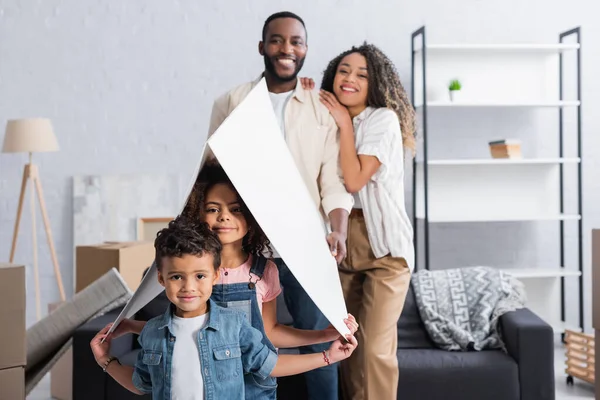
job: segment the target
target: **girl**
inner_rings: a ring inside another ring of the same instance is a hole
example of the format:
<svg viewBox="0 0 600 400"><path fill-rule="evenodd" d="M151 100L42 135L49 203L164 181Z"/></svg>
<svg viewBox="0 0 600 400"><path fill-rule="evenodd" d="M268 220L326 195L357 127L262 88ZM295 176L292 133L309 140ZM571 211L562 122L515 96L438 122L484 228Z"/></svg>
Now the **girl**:
<svg viewBox="0 0 600 400"><path fill-rule="evenodd" d="M347 257L340 265L339 272L349 312L357 317L360 324L358 337L362 342L360 348L341 366L344 395L350 399L391 400L397 398L398 373L397 358L397 322L401 314L412 271L414 255L413 230L405 208L404 189L404 149L415 150L415 114L392 62L376 46L364 44L346 51L331 61L325 71L321 87L321 101L329 110L339 127L340 141L340 163L347 190L354 195L355 205L349 220L348 230Z"/></svg>
<svg viewBox="0 0 600 400"><path fill-rule="evenodd" d="M288 348L329 342L339 338L339 333L331 326L321 331L305 331L278 324L277 319L276 300L281 291L277 266L263 256L263 252L271 253L270 243L254 218L245 205L224 171L219 165L209 164L202 169L183 214L189 217L198 218L207 223L211 229L217 233L223 246L221 254L220 276L210 298L221 306L243 310L251 325L263 333L263 342L272 348ZM246 374L245 379L245 399L276 399L276 379L271 377L261 381L253 374ZM124 327L118 326L115 337L128 332L139 333L146 322L126 320ZM353 335L358 328L354 317L349 315L345 322Z"/></svg>

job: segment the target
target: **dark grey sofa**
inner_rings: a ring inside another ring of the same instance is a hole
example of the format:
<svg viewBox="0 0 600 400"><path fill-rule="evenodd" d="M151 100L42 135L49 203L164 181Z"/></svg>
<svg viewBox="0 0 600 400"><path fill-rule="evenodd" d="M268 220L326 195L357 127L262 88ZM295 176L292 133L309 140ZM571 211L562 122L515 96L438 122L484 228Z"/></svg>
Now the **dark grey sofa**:
<svg viewBox="0 0 600 400"><path fill-rule="evenodd" d="M481 400L542 400L555 398L553 347L554 339L552 328L527 308L505 314L500 321L501 329L507 348L508 354L498 350L475 352L450 352L437 349L430 340L425 330L416 306L413 293L410 289L398 326L398 357L400 373L397 399L408 400L426 399L431 400ZM73 344L73 400L105 400L150 399L150 396L136 396L121 387L98 367L88 346L94 334L118 315L119 309L88 322L75 332ZM279 378L278 398L286 400L307 399L302 375L293 377ZM133 365L138 351L136 337L128 335L113 341L112 352L124 363ZM161 294L135 316L139 319L146 320L165 311L167 298ZM291 324L291 319L280 296L278 300L278 320L282 323Z"/></svg>

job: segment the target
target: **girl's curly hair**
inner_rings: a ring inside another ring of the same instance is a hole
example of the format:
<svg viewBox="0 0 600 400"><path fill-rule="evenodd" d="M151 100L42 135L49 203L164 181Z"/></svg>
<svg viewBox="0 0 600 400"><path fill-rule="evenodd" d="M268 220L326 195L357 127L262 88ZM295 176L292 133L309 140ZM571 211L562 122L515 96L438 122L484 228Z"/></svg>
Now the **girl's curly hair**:
<svg viewBox="0 0 600 400"><path fill-rule="evenodd" d="M211 188L217 184L226 184L236 193L244 216L248 224L249 230L243 240L243 249L246 253L251 254L256 256L263 255L265 251L271 256L273 254L269 240L249 210L222 167L218 164L213 162L205 165L199 174L197 178L187 203L182 213L188 218L198 219L203 215L204 211L205 196Z"/></svg>
<svg viewBox="0 0 600 400"><path fill-rule="evenodd" d="M355 46L334 58L328 65L324 72L321 88L332 93L335 75L342 59L351 53L358 53L365 57L367 63L368 83L367 106L379 108L384 107L391 109L398 115L404 147L410 149L415 155L416 147L416 124L415 111L402 85L396 69L392 62L380 49L373 45L365 43L360 46Z"/></svg>

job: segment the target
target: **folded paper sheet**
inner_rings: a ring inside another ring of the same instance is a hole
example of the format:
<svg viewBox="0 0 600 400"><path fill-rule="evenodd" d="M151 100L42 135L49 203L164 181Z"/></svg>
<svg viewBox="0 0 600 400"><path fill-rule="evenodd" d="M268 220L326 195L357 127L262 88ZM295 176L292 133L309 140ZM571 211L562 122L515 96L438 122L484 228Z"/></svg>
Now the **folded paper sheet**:
<svg viewBox="0 0 600 400"><path fill-rule="evenodd" d="M273 111L264 78L212 135L203 149L203 156L192 178L182 210L187 202L197 176L206 160L209 150L214 154L257 221L293 274L325 316L341 334L350 333L343 321L347 313L335 260L331 254L325 238L326 232L322 219L305 185L285 142ZM117 325L124 318L130 318L164 289L157 281L156 267L154 264L113 326Z"/></svg>

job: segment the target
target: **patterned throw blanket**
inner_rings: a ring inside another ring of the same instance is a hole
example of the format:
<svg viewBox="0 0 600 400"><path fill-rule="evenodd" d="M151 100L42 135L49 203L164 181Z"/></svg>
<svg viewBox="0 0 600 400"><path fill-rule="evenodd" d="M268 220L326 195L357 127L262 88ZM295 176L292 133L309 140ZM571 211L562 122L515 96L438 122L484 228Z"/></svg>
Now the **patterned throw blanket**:
<svg viewBox="0 0 600 400"><path fill-rule="evenodd" d="M418 308L426 329L435 344L444 350L478 350L494 348L505 349L498 330L498 318L505 313L524 307L526 296L522 283L511 275L496 269L487 267L469 267L463 268L432 271L425 270L415 273L412 279L412 283Z"/></svg>

